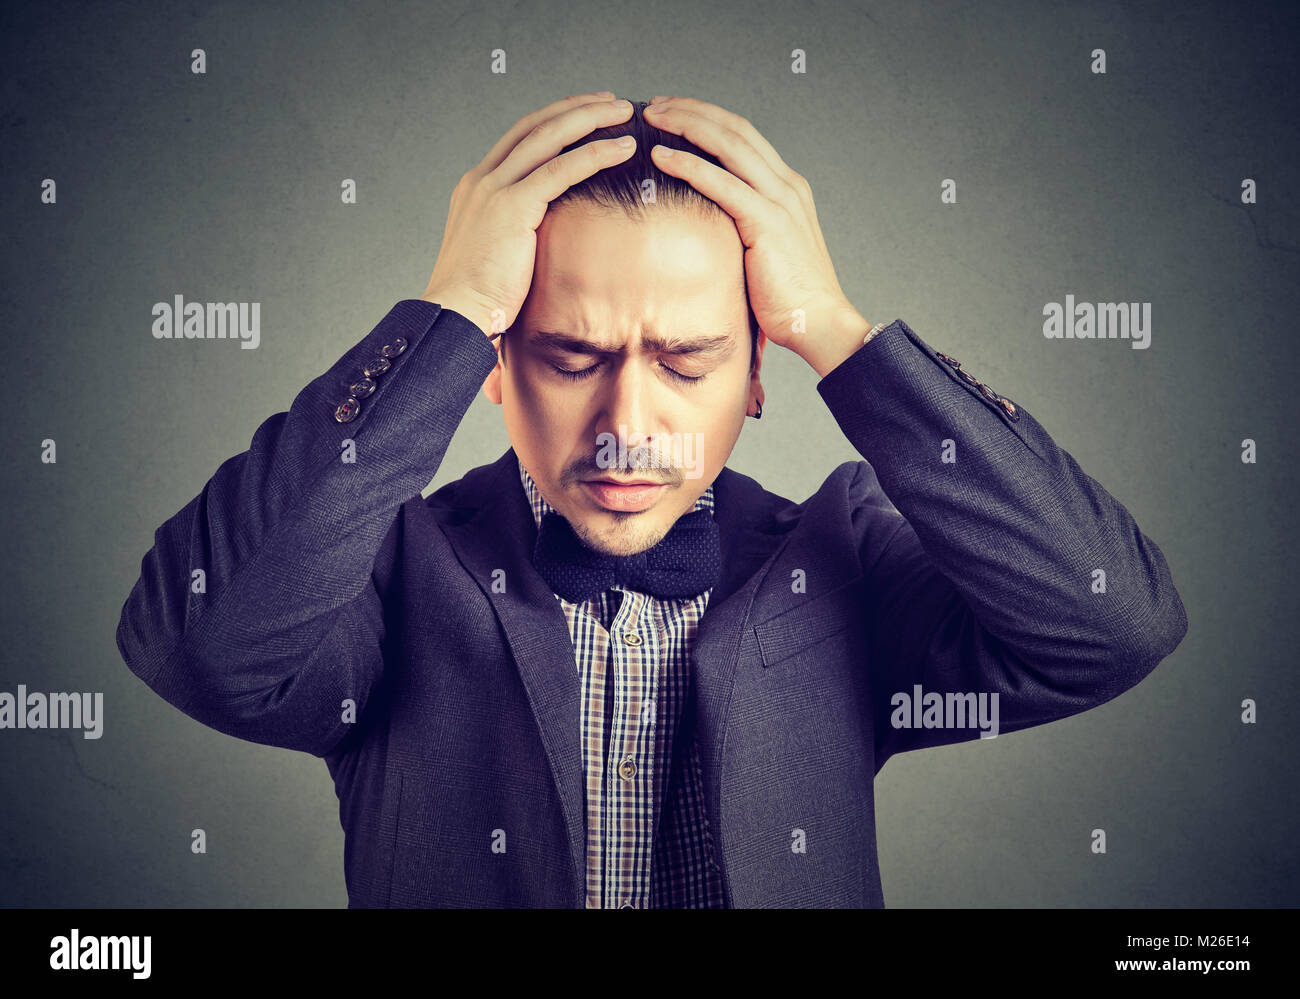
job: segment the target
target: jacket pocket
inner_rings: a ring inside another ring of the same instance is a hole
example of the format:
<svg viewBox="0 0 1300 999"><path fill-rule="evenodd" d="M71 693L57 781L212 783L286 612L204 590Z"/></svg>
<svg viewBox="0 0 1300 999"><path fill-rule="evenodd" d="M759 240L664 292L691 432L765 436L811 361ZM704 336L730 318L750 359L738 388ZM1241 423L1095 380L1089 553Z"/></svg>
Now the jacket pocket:
<svg viewBox="0 0 1300 999"><path fill-rule="evenodd" d="M753 630L759 646L764 667L771 667L845 630L863 616L861 576L817 597L807 598L792 608L753 626Z"/></svg>

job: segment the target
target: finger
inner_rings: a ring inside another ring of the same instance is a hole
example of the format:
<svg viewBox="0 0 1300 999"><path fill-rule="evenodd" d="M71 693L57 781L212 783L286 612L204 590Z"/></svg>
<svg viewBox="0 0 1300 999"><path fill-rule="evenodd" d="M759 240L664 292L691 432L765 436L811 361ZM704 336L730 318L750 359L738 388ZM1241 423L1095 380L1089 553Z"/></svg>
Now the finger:
<svg viewBox="0 0 1300 999"><path fill-rule="evenodd" d="M577 141L597 128L615 125L628 120L633 111L632 103L624 102L621 107L615 102L599 100L572 107L549 119L532 126L492 175L493 182L503 186L508 186L531 174L535 169L558 155L563 148Z"/></svg>
<svg viewBox="0 0 1300 999"><path fill-rule="evenodd" d="M696 146L717 157L726 169L744 181L760 194L793 210L799 204L796 190L772 169L770 165L744 137L719 121L687 109L671 106L662 110L655 106L646 108L646 118L654 127L681 136Z"/></svg>
<svg viewBox="0 0 1300 999"><path fill-rule="evenodd" d="M710 119L743 137L767 163L774 173L784 178L793 172L775 149L746 118L716 105L696 98L672 96L655 103L652 107L681 108Z"/></svg>
<svg viewBox="0 0 1300 999"><path fill-rule="evenodd" d="M621 141L632 136L593 140L563 154L550 158L534 169L531 174L515 185L516 190L535 204L547 205L570 187L586 179L600 170L616 164L632 155L635 150L635 141L622 146Z"/></svg>
<svg viewBox="0 0 1300 999"><path fill-rule="evenodd" d="M666 157L663 152L666 147L656 145L652 150L652 156L657 167L664 172L680 178L690 184L703 195L718 204L735 220L739 234L747 248L753 245L761 226L769 225L776 221L776 213L784 211L780 206L761 195L737 176L689 152L674 150Z"/></svg>
<svg viewBox="0 0 1300 999"><path fill-rule="evenodd" d="M775 175L783 180L788 188L793 191L798 204L815 235L823 254L828 254L810 187L805 178L790 168L771 145L746 118L710 103L693 98L672 96L661 98L652 106L656 109L648 119L657 127L672 131L673 109L678 108L678 116L687 113L712 121L739 135L764 160ZM774 198L784 204L793 212L793 202ZM705 146L691 138L696 145Z"/></svg>
<svg viewBox="0 0 1300 999"><path fill-rule="evenodd" d="M475 169L485 175L496 169L528 132L539 123L550 119L563 112L592 102L607 101L614 96L610 91L605 92L573 95L553 102L540 109L520 118L492 148Z"/></svg>

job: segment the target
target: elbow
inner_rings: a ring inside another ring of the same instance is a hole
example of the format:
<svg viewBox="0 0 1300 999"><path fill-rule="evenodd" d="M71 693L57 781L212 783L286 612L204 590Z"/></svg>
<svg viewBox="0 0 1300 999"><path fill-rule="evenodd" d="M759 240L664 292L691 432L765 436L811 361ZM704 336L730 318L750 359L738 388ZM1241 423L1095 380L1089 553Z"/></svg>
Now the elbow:
<svg viewBox="0 0 1300 999"><path fill-rule="evenodd" d="M1170 583L1162 590L1161 597L1154 612L1148 617L1146 625L1131 637L1130 644L1149 664L1143 676L1175 651L1186 635L1188 628L1188 620L1185 608L1175 588Z"/></svg>
<svg viewBox="0 0 1300 999"><path fill-rule="evenodd" d="M1112 682L1103 701L1135 686L1153 672L1157 666L1172 654L1182 642L1188 630L1188 620L1184 606L1176 591L1169 586L1166 596L1141 627L1124 632L1112 645Z"/></svg>
<svg viewBox="0 0 1300 999"><path fill-rule="evenodd" d="M1159 636L1159 640L1152 651L1157 663L1171 654L1182 642L1188 632L1188 620L1185 608L1176 590L1171 585L1168 590L1169 596L1160 618L1160 626L1152 630Z"/></svg>
<svg viewBox="0 0 1300 999"><path fill-rule="evenodd" d="M132 673L146 682L150 681L156 670L149 666L150 646L146 635L140 625L138 612L135 605L136 595L134 591L124 604L115 633L115 641L122 660Z"/></svg>

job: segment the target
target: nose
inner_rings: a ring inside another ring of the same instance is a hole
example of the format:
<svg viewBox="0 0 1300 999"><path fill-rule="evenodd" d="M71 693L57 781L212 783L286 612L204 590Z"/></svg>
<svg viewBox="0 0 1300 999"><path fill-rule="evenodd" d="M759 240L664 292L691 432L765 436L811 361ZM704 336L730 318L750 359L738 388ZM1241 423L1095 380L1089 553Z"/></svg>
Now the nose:
<svg viewBox="0 0 1300 999"><path fill-rule="evenodd" d="M655 456L663 434L655 424L655 387L652 380L654 376L644 358L633 355L619 361L607 382L607 387L596 429L598 435L604 433L611 434L620 444L620 451L626 448L629 468L648 467L645 460ZM639 454L632 453L637 448L645 449Z"/></svg>

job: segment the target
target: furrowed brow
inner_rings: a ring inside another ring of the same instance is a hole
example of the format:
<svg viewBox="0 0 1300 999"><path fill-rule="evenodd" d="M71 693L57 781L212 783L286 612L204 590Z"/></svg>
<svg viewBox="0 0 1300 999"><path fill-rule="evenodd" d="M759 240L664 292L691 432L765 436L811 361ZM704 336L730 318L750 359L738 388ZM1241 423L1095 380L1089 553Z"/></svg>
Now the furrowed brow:
<svg viewBox="0 0 1300 999"><path fill-rule="evenodd" d="M716 354L726 351L734 345L732 333L722 333L695 337L642 335L642 347L647 352L677 355L700 354ZM622 346L608 346L563 332L537 329L531 332L530 341L537 346L571 353L607 357L620 356L625 352Z"/></svg>
<svg viewBox="0 0 1300 999"><path fill-rule="evenodd" d="M679 355L702 353L715 354L726 350L733 345L733 338L731 333L722 333L696 337L661 337L643 334L642 343L645 349L651 352Z"/></svg>

